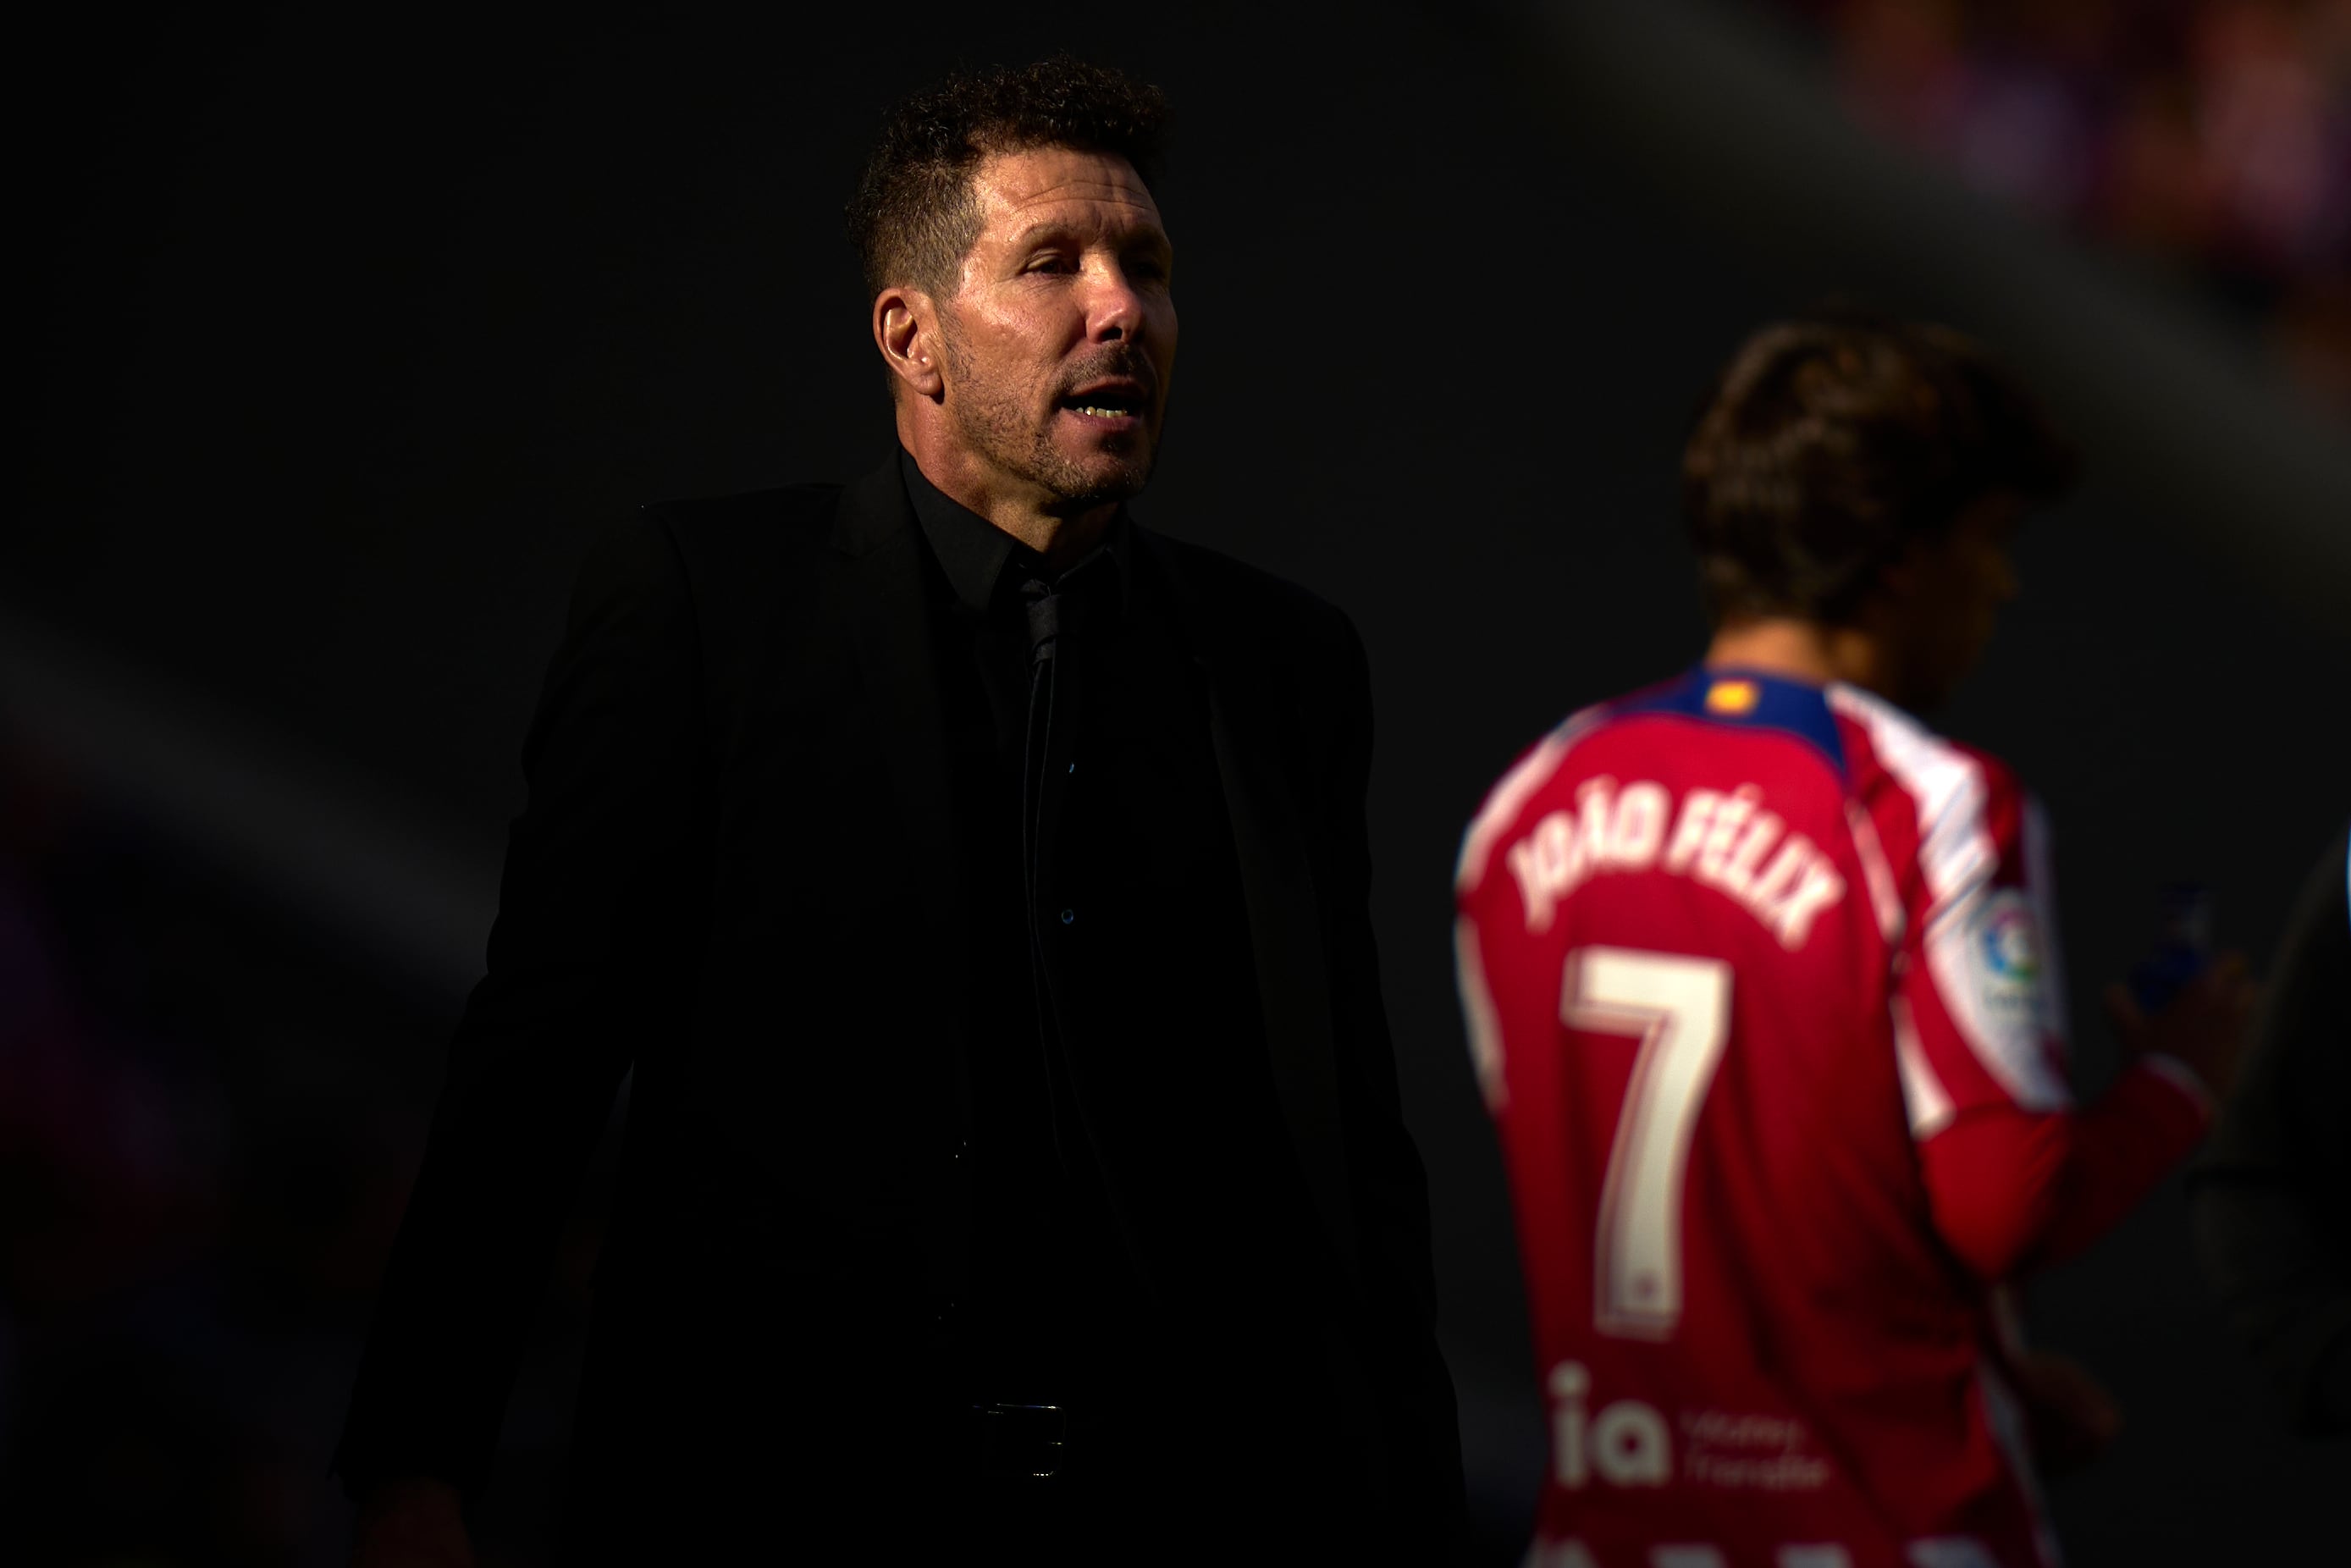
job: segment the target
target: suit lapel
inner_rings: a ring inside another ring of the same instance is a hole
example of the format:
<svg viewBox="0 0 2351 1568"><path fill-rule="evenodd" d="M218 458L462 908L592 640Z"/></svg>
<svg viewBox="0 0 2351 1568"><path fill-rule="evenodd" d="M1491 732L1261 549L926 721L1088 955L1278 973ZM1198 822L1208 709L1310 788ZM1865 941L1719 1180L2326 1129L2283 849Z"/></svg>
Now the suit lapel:
<svg viewBox="0 0 2351 1568"><path fill-rule="evenodd" d="M1223 609L1202 597L1170 552L1138 528L1135 536L1167 591L1181 640L1207 679L1212 744L1238 861L1270 1062L1280 1104L1303 1179L1327 1234L1350 1279L1359 1278L1355 1229L1340 1115L1332 1015L1321 904L1294 791L1281 766L1283 720L1266 700L1264 684L1236 664L1235 654L1251 640L1225 623Z"/></svg>

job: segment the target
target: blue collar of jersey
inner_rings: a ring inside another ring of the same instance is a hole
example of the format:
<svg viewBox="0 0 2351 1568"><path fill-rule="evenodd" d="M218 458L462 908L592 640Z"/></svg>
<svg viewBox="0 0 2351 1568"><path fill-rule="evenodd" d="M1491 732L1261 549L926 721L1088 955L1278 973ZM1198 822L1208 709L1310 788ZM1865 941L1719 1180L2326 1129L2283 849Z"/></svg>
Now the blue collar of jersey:
<svg viewBox="0 0 2351 1568"><path fill-rule="evenodd" d="M1673 714L1713 724L1784 733L1813 747L1841 776L1848 770L1844 748L1823 686L1743 667L1699 667L1613 706L1616 715Z"/></svg>

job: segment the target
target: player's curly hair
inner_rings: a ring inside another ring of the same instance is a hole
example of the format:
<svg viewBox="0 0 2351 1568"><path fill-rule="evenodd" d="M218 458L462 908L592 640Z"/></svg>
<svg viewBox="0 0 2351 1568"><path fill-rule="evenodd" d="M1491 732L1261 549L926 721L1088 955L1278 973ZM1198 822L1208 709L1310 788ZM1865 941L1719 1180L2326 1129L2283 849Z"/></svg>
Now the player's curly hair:
<svg viewBox="0 0 2351 1568"><path fill-rule="evenodd" d="M935 89L908 98L891 110L846 211L851 237L858 249L868 300L893 285L911 284L935 293L944 290L977 236L980 218L972 193L972 175L982 159L995 153L1052 147L1122 156L1149 185L1157 174L1168 107L1163 91L1116 69L1061 54L1029 66L956 73Z"/></svg>
<svg viewBox="0 0 2351 1568"><path fill-rule="evenodd" d="M1707 612L1716 623L1736 615L1786 614L1833 624L1852 622L1880 579L1914 539L1945 531L1976 501L1998 492L2046 502L2071 486L2074 454L2023 386L1967 338L1948 329L1897 320L1847 307L1833 307L1760 329L1738 350L1713 386L1683 453L1683 505L1686 525L1700 560Z"/></svg>

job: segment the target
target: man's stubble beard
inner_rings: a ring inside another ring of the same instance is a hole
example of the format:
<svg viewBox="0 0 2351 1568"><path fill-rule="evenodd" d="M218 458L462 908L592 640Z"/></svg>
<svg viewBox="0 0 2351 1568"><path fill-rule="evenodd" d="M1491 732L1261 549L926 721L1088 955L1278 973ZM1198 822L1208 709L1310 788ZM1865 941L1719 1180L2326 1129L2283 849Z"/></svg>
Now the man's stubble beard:
<svg viewBox="0 0 2351 1568"><path fill-rule="evenodd" d="M1038 486L1056 499L1055 509L1075 514L1129 499L1144 488L1156 460L1155 432L1145 429L1133 439L1137 451L1111 456L1108 467L1092 468L1071 461L1052 444L1050 414L1043 425L1036 424L1017 396L1007 396L985 379L969 374L969 360L952 328L941 333L943 354L956 393L949 399L951 417L968 448L1002 471ZM1133 361L1125 356L1113 354L1106 364L1090 367L1081 382L1094 375L1126 371Z"/></svg>

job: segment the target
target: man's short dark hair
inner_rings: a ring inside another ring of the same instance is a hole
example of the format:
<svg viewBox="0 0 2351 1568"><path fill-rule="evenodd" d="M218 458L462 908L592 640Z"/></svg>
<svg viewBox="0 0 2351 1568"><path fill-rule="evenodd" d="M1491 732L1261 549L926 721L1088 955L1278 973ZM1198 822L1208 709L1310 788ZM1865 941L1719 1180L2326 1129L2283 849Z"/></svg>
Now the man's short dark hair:
<svg viewBox="0 0 2351 1568"><path fill-rule="evenodd" d="M1839 308L1766 326L1744 342L1719 378L1684 451L1684 518L1700 559L1708 613L1717 623L1734 615L1788 615L1837 625L1854 621L1882 574L1917 538L1938 536L1980 499L2002 492L2030 502L2052 500L2071 485L2074 454L2022 385L1970 340L1951 330Z"/></svg>
<svg viewBox="0 0 2351 1568"><path fill-rule="evenodd" d="M905 99L890 111L847 210L851 236L858 247L868 301L893 285L911 284L935 294L945 290L978 235L979 214L972 193L973 172L987 155L1051 147L1123 157L1148 186L1155 177L1168 107L1163 91L1113 68L1059 55L1033 65L956 74L935 89Z"/></svg>

